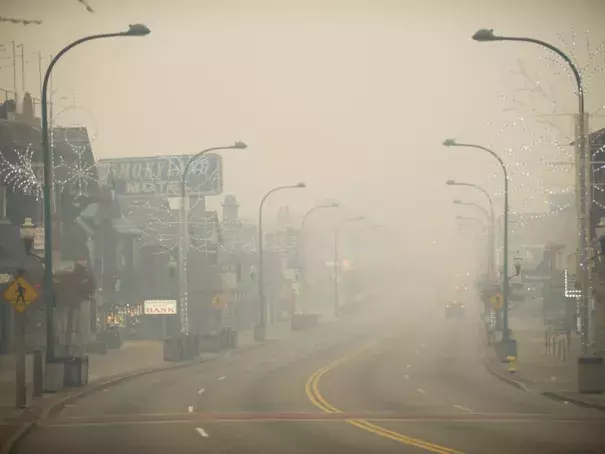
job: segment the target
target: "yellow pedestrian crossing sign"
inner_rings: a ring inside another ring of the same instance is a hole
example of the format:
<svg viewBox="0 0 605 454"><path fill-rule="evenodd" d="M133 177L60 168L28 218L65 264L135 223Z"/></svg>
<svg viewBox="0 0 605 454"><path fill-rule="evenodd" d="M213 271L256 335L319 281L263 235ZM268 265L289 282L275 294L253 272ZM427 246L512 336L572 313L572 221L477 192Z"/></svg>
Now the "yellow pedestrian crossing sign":
<svg viewBox="0 0 605 454"><path fill-rule="evenodd" d="M217 309L221 309L227 306L227 302L223 295L219 294L217 294L213 297L212 302L212 306Z"/></svg>
<svg viewBox="0 0 605 454"><path fill-rule="evenodd" d="M490 303L492 307L494 310L498 310L502 309L503 305L503 298L501 293L497 293L497 294L490 297Z"/></svg>
<svg viewBox="0 0 605 454"><path fill-rule="evenodd" d="M38 298L38 294L34 288L21 276L16 279L8 286L3 295L4 299L10 303L18 312L22 312L34 301Z"/></svg>

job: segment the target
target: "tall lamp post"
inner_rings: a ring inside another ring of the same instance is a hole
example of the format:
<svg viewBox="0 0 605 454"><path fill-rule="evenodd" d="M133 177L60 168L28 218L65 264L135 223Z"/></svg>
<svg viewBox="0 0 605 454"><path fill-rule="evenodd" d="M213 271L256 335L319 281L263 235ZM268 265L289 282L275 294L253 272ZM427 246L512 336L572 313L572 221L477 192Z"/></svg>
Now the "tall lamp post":
<svg viewBox="0 0 605 454"><path fill-rule="evenodd" d="M488 191L481 186L476 184L465 182L461 182L454 180L447 180L445 185L452 186L457 186L474 188L486 196L490 206L490 223L492 227L490 230L490 236L491 234L490 242L491 246L490 247L491 252L489 265L488 270L488 278L491 280L493 277L494 263L495 241L495 235L493 235L493 228L495 225L495 218L494 214L493 201Z"/></svg>
<svg viewBox="0 0 605 454"><path fill-rule="evenodd" d="M248 147L244 142L238 141L229 146L221 146L208 148L190 157L185 166L183 172L181 179L180 192L180 202L179 211L180 229L178 249L178 261L180 320L180 324L181 332L186 334L189 330L188 315L188 273L186 270L186 262L188 258L189 238L189 231L188 227L189 215L189 207L187 193L187 178L192 164L206 154L213 151L233 149L244 149Z"/></svg>
<svg viewBox="0 0 605 454"><path fill-rule="evenodd" d="M280 190L305 188L306 184L304 182L300 182L295 185L289 185L279 186L271 190L265 194L261 201L259 208L258 246L259 250L259 266L258 275L259 279L258 286L260 309L260 324L255 330L255 339L261 341L266 339L266 332L267 322L266 318L267 314L267 310L264 289L264 262L263 239L263 207L266 200L270 195Z"/></svg>
<svg viewBox="0 0 605 454"><path fill-rule="evenodd" d="M304 251L306 247L305 224L310 214L316 211L321 209L338 208L340 207L339 203L335 202L329 204L316 206L307 211L307 213L303 216L301 224L301 235L302 241L300 265L301 276L300 277L302 282L303 294L303 313L306 313L307 305L308 291L306 272L306 265L304 255Z"/></svg>
<svg viewBox="0 0 605 454"><path fill-rule="evenodd" d="M340 231L344 225L351 222L355 222L364 220L363 215L358 217L350 218L345 219L338 224L334 231L334 274L334 316L337 317L339 316L339 279L338 281L339 273L339 257L338 238Z"/></svg>
<svg viewBox="0 0 605 454"><path fill-rule="evenodd" d="M90 35L79 39L64 47L51 61L46 71L43 81L41 99L42 148L44 168L43 202L44 212L44 258L45 268L43 289L46 311L46 360L51 361L54 357L54 334L53 311L54 306L52 272L53 268L52 257L52 206L51 202L52 186L52 157L49 142L48 107L47 102L49 81L54 67L61 57L71 49L80 44L97 39L120 37L129 37L146 36L151 32L144 24L135 24L130 26L128 30L123 32Z"/></svg>
<svg viewBox="0 0 605 454"><path fill-rule="evenodd" d="M507 350L503 352L505 357L512 356L516 357L516 343L511 342L508 326L508 302L509 290L508 267L508 224L509 206L508 175L506 167L499 155L493 151L483 146L475 144L458 143L453 139L446 139L442 144L447 147L465 147L479 150L489 154L497 160L503 172L504 182L504 224L503 228L504 232L503 245L504 252L502 285L503 291L503 344Z"/></svg>
<svg viewBox="0 0 605 454"><path fill-rule="evenodd" d="M537 39L526 37L519 37L499 36L495 35L492 29L480 29L472 37L475 41L482 42L509 41L535 44L548 49L562 58L572 71L576 83L578 103L578 110L577 129L579 153L577 161L578 166L576 188L577 186L577 214L579 231L578 239L581 263L587 260L587 250L591 245L592 241L591 222L591 215L592 199L590 191L592 190L591 153L587 144L587 134L588 130L585 109L583 84L581 74L570 57L558 48L551 44ZM589 347L589 316L588 299L590 291L589 274L585 267L580 267L578 271L581 283L582 354L587 354Z"/></svg>
<svg viewBox="0 0 605 454"><path fill-rule="evenodd" d="M487 253L486 257L488 262L487 271L488 277L491 278L492 276L492 267L494 252L493 238L494 236L493 230L494 226L493 214L493 210L490 212L482 206L478 204L471 202L465 202L461 200L454 200L454 204L458 205L469 206L477 209L481 211L485 215L487 222L488 241L487 248Z"/></svg>

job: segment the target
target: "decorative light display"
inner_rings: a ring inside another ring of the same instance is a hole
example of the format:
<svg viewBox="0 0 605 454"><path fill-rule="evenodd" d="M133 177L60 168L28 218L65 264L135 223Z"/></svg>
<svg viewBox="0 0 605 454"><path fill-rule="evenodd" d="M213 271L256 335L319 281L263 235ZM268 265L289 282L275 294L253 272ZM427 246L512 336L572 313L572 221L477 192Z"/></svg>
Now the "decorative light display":
<svg viewBox="0 0 605 454"><path fill-rule="evenodd" d="M15 192L33 196L38 202L42 197L42 181L40 173L41 167L35 163L33 159L35 151L31 143L25 147L17 147L13 146L11 150L6 149L0 150L0 178L5 185L10 185ZM11 162L6 155L11 155L15 157L15 162Z"/></svg>
<svg viewBox="0 0 605 454"><path fill-rule="evenodd" d="M520 86L507 95L501 97L506 104L504 112L513 111L521 115L513 121L495 132L489 140L489 147L501 154L509 172L509 194L516 199L512 204L516 211L510 210L521 220L511 228L512 232L527 228L530 222L559 214L571 208L574 202L566 202L535 214L535 208L538 202L549 203L547 196L558 194L573 194L575 190L574 183L574 148L571 144L576 140L572 121L576 115L575 79L568 65L558 56L546 50L534 68L547 68L551 73L548 78L536 77L536 71L529 71L525 65L519 62L513 74L521 80ZM605 70L605 43L593 46L586 31L584 40L576 40L576 32L572 28L571 39L566 39L560 34L561 48L574 62L581 73L587 105L594 100L587 96L590 86L603 83L597 76ZM488 177L493 187L499 190L494 196L502 196L501 173L496 170ZM555 190L544 181L548 176L567 183ZM605 109L601 98L596 109L588 112L591 118ZM595 153L596 161L605 161L605 146ZM558 81L555 89L553 78L562 76L569 80ZM595 191L604 192L605 188L592 185ZM569 90L562 90L560 85L569 84ZM602 203L594 200L595 204L605 209ZM594 173L605 166L593 169Z"/></svg>

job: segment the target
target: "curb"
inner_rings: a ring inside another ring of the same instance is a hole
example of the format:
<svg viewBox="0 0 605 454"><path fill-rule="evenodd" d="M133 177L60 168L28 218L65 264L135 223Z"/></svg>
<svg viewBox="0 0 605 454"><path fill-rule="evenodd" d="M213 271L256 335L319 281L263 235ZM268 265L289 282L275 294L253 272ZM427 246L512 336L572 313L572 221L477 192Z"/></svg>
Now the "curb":
<svg viewBox="0 0 605 454"><path fill-rule="evenodd" d="M502 374L490 366L488 358L483 358L483 362L484 366L488 372L492 375L505 383L510 385L522 391L527 392L528 390L525 384L517 380L515 380Z"/></svg>
<svg viewBox="0 0 605 454"><path fill-rule="evenodd" d="M577 406L586 408L590 408L605 412L605 404L601 404L589 402L579 399L563 395L553 392L542 392L541 395L556 401L569 402Z"/></svg>
<svg viewBox="0 0 605 454"><path fill-rule="evenodd" d="M34 413L33 419L22 424L21 424L13 434L0 449L0 454L9 454L13 447L20 439L24 437L35 427L37 419L40 417Z"/></svg>

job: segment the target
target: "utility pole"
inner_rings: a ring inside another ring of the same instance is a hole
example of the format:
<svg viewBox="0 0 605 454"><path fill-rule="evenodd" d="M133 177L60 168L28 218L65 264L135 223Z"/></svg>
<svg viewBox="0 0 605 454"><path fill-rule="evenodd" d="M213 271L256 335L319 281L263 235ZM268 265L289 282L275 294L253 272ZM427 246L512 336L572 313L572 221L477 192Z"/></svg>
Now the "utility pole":
<svg viewBox="0 0 605 454"><path fill-rule="evenodd" d="M12 46L13 74L13 88L15 99L15 103L17 103L18 96L17 95L17 84L16 63L16 45L15 41L12 41Z"/></svg>
<svg viewBox="0 0 605 454"><path fill-rule="evenodd" d="M21 88L23 93L25 93L26 89L26 81L25 70L24 49L24 45L22 44L18 44L20 45L16 46L21 48Z"/></svg>
<svg viewBox="0 0 605 454"><path fill-rule="evenodd" d="M37 55L38 61L39 77L40 95L42 92L43 75L42 66L42 56L40 52L38 52Z"/></svg>

